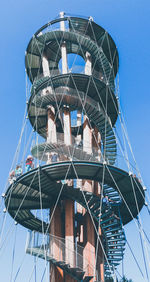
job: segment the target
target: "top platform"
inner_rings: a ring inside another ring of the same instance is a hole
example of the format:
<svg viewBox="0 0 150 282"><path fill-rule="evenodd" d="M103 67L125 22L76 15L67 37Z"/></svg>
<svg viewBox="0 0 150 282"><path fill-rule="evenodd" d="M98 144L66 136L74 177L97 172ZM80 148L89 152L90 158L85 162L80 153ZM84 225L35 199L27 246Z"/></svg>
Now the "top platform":
<svg viewBox="0 0 150 282"><path fill-rule="evenodd" d="M115 44L113 40L107 31L90 19L86 19L77 17L72 17L66 16L66 17L57 19L50 22L45 25L38 30L33 36L28 45L26 52L26 56L25 61L27 73L32 83L36 77L42 75L42 64L41 60L43 54L47 56L49 63L50 73L53 69L52 77L56 72L58 76L59 69L58 65L61 58L61 50L60 46L63 41L66 41L67 54L72 53L77 54L84 58L86 53L89 52L92 58L92 67L94 74L91 75L96 75L96 73L102 73L111 85L118 71L119 59L118 52ZM65 31L60 30L60 24L61 20L65 22Z"/></svg>

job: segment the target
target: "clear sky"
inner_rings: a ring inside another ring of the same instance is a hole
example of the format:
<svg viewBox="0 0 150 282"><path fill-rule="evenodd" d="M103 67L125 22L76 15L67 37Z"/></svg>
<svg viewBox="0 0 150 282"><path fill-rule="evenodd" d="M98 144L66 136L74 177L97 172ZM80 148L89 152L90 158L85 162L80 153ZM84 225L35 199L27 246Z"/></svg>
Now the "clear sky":
<svg viewBox="0 0 150 282"><path fill-rule="evenodd" d="M1 155L0 188L1 193L3 192L8 176L12 161L18 142L21 129L26 100L26 96L25 65L24 60L26 47L33 34L43 25L57 16L61 10L69 14L88 16L92 16L95 22L102 26L110 33L118 48L120 63L119 71L120 93L120 103L124 114L129 135L133 150L145 184L149 194L150 188L150 171L149 167L150 151L150 89L150 0L95 0L91 1L87 0L75 0L77 1L57 0L53 1L47 0L27 0L18 1L6 0L1 2L0 15L0 38L1 42L0 47L0 62L1 82L0 95L1 99L0 122L1 133L0 144ZM11 274L10 273L13 251L10 243L13 242L14 231L12 234L12 240L9 234L8 247L6 245L4 258L0 254L0 281L5 282L10 281ZM25 229L18 226L17 238L20 248L16 254L16 266L14 269L14 277L17 270L17 265L19 265L19 260L23 259L26 234ZM141 277L134 263L131 265L132 260L130 254L125 258L126 262L125 271L128 277L133 279L134 282L148 281ZM136 250L140 248L139 239L135 240L135 225L130 223L127 229L127 233L136 253L136 255L142 265L143 273L144 267L142 262L141 253ZM27 276L29 264L29 255L24 263L21 277L17 281L30 281L31 270ZM144 208L141 214L147 234L150 235L149 218ZM6 232L11 221L8 216ZM9 267L5 262L9 256ZM0 221L3 217L1 210ZM35 281L33 276L31 281ZM39 276L37 281L41 281ZM23 246L21 251L21 244Z"/></svg>

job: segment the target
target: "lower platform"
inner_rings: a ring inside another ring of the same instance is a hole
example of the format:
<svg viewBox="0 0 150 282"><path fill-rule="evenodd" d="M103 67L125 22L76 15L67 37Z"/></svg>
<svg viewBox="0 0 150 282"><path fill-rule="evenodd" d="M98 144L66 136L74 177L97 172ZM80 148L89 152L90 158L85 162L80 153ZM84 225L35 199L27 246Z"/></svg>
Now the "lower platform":
<svg viewBox="0 0 150 282"><path fill-rule="evenodd" d="M42 201L42 208L49 208L55 202L61 190L61 198L68 198L78 202L82 205L86 205L83 198L83 194L82 190L69 187L61 183L61 180L68 179L87 179L92 180L109 185L109 186L114 188L118 193L122 200L120 207L120 212L123 224L127 223L137 216L144 204L145 200L145 196L143 188L137 178L116 167L99 163L84 161L69 161L65 162L59 162L36 168L24 174L20 177L12 184L9 187L6 193L5 204L8 211L15 220L29 229L40 231L41 227L40 220L34 217L30 210L41 208L41 199Z"/></svg>

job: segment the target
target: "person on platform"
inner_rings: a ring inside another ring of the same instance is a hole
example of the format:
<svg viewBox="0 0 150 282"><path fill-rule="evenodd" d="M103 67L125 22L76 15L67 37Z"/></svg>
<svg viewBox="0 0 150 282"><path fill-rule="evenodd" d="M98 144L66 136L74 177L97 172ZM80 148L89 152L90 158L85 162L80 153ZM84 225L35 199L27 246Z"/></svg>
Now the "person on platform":
<svg viewBox="0 0 150 282"><path fill-rule="evenodd" d="M25 167L25 172L27 172L34 168L33 159L34 158L30 155L29 154L26 160Z"/></svg>
<svg viewBox="0 0 150 282"><path fill-rule="evenodd" d="M15 174L15 170L12 170L9 175L9 183L12 184L16 179Z"/></svg>
<svg viewBox="0 0 150 282"><path fill-rule="evenodd" d="M20 165L17 165L15 171L15 176L16 178L22 175L22 169Z"/></svg>
<svg viewBox="0 0 150 282"><path fill-rule="evenodd" d="M51 162L53 163L58 162L58 154L54 152L51 156Z"/></svg>

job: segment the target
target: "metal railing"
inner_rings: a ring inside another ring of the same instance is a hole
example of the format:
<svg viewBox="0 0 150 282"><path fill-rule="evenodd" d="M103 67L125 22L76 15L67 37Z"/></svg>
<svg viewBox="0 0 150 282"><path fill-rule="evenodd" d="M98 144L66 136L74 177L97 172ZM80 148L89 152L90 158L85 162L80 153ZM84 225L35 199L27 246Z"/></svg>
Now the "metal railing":
<svg viewBox="0 0 150 282"><path fill-rule="evenodd" d="M91 75L96 78L100 80L106 84L106 83L110 82L113 89L115 88L114 85L114 77L113 75L109 75L111 76L107 78L105 74L103 74L103 71L97 71L94 69L92 69ZM69 67L68 68L68 73L72 73L85 74L85 66L84 64L82 65L73 65ZM58 64L58 68L52 69L51 67L50 70L50 77L53 77L62 74L62 71L60 66ZM43 73L39 73L36 77L34 81L35 82L44 77L44 75ZM90 70L91 70L90 66L89 69ZM88 67L87 68L88 70Z"/></svg>
<svg viewBox="0 0 150 282"><path fill-rule="evenodd" d="M28 233L25 252L30 254L50 261L54 263L54 261L58 262L62 263L61 262L65 263L67 267L71 270L71 268L76 268L81 271L86 273L86 275L88 275L95 272L94 271L95 266L94 264L95 252L90 251L86 252L86 258L84 257L84 248L75 243L69 239L66 239L55 236L50 234L51 235L46 235L33 231L28 231ZM87 259L85 259L92 256L93 258L93 265L89 264Z"/></svg>

